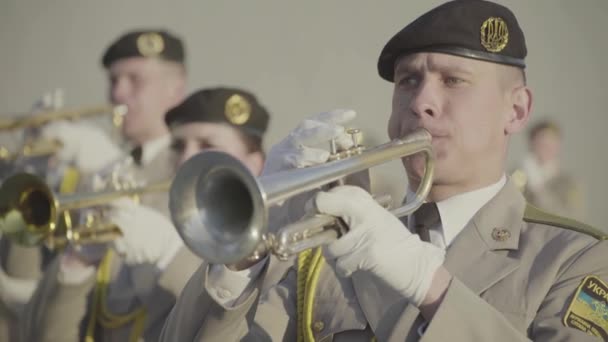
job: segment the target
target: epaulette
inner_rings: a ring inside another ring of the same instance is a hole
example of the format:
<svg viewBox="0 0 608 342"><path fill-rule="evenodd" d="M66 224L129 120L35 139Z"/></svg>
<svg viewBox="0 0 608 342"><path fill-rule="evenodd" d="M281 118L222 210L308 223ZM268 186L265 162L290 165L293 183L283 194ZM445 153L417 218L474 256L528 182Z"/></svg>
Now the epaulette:
<svg viewBox="0 0 608 342"><path fill-rule="evenodd" d="M552 214L535 207L531 204L527 204L524 214L524 221L534 223L545 224L571 230L592 236L593 237L600 240L608 240L608 233L602 231L596 228L576 220Z"/></svg>

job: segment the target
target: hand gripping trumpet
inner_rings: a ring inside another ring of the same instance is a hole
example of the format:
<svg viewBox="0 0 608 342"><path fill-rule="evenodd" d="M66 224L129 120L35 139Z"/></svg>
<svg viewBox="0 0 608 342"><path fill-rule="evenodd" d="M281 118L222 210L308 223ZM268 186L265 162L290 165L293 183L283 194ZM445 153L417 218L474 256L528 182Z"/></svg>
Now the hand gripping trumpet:
<svg viewBox="0 0 608 342"><path fill-rule="evenodd" d="M283 227L276 233L269 232L269 208L292 197L325 185L339 183L345 176L369 169L373 166L419 153L424 153L426 157L425 172L413 200L390 212L399 217L412 213L423 203L431 188L433 176L433 160L431 136L426 130L420 129L407 136L366 150L355 142L355 146L346 151L333 153L329 162L315 166L281 172L256 178L240 161L224 153L215 151L203 152L190 159L179 169L170 189L169 198L170 210L174 224L188 247L196 254L210 263L233 264L248 258L255 258L270 253L283 260L304 250L328 243L338 238L345 229L337 217L318 214L306 216L301 220Z"/></svg>

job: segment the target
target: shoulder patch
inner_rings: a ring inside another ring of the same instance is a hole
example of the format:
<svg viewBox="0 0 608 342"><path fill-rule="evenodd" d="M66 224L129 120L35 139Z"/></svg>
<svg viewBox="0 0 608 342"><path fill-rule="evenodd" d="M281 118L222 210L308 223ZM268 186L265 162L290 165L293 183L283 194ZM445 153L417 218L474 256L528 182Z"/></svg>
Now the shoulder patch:
<svg viewBox="0 0 608 342"><path fill-rule="evenodd" d="M589 235L599 240L608 240L608 233L602 231L596 228L573 219L563 217L546 212L529 204L527 204L524 214L524 221L534 223L545 224L571 230Z"/></svg>
<svg viewBox="0 0 608 342"><path fill-rule="evenodd" d="M562 319L564 325L585 332L590 335L598 337L608 342L608 285L596 276L591 275L584 278L580 285L573 296L566 312Z"/></svg>

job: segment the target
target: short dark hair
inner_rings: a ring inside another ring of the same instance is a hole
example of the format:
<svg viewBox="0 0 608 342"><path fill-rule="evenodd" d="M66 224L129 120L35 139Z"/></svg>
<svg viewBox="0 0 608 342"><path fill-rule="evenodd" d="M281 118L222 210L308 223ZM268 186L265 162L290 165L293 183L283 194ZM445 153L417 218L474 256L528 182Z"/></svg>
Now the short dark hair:
<svg viewBox="0 0 608 342"><path fill-rule="evenodd" d="M526 71L523 69L519 69L519 71L521 74L521 79L523 83L523 85L527 85L527 78Z"/></svg>

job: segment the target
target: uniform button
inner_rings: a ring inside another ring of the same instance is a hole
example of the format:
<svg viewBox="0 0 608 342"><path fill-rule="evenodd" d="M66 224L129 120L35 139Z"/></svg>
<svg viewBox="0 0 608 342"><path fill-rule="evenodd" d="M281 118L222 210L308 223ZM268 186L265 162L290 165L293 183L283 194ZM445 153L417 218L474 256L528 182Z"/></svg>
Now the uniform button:
<svg viewBox="0 0 608 342"><path fill-rule="evenodd" d="M219 298L224 299L230 297L232 295L230 291L226 289L222 288L221 288L216 292L218 292L218 296Z"/></svg>
<svg viewBox="0 0 608 342"><path fill-rule="evenodd" d="M324 328L324 323L321 321L317 321L313 323L313 327L312 327L314 331L318 333L322 331Z"/></svg>

